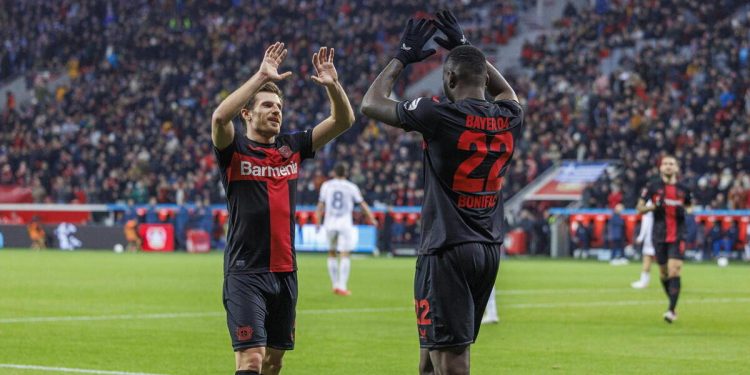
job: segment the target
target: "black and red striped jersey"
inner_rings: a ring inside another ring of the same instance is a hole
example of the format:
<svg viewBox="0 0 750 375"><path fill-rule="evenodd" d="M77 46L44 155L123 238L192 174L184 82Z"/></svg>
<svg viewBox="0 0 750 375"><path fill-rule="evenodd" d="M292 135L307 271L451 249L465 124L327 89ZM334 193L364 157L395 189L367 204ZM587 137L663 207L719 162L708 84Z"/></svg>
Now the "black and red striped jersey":
<svg viewBox="0 0 750 375"><path fill-rule="evenodd" d="M503 178L515 148L515 142L520 139L523 122L523 110L518 102L510 100L490 102L478 99L466 99L453 102L443 98L421 98L397 103L397 110L400 126L408 131L418 131L423 135L424 141L423 151L425 196L422 211L422 217L420 254L433 254L443 248L463 243L473 242L502 244L504 235L504 214L502 192Z"/></svg>
<svg viewBox="0 0 750 375"><path fill-rule="evenodd" d="M300 165L303 160L313 157L312 140L312 130L277 136L274 144L264 144L250 140L240 127L236 127L234 142L222 150L214 149L221 172L222 183L225 190L229 215L224 267L225 273L289 272L296 270L296 259L294 246L296 191Z"/></svg>
<svg viewBox="0 0 750 375"><path fill-rule="evenodd" d="M655 206L654 213L654 223L652 231L652 241L655 243L673 243L685 240L686 230L685 224L686 208L692 204L692 195L690 190L682 184L667 184L660 178L648 183L643 189L640 198L646 201L651 200Z"/></svg>

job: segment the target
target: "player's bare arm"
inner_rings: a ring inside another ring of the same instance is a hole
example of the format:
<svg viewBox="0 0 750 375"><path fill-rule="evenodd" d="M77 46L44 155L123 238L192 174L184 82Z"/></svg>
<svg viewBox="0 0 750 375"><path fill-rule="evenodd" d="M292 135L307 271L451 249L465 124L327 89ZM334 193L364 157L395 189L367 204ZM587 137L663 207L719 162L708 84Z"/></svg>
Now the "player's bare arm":
<svg viewBox="0 0 750 375"><path fill-rule="evenodd" d="M424 46L437 30L428 20L421 20L415 24L413 19L410 19L403 33L399 47L399 52L389 63L370 86L364 97L360 110L364 115L392 126L399 127L399 121L396 109L398 102L390 98L394 83L406 65L424 60L435 53L435 49L423 50Z"/></svg>
<svg viewBox="0 0 750 375"><path fill-rule="evenodd" d="M360 204L361 209L365 215L365 216L370 224L373 225L377 226L378 225L377 220L370 209L368 203L363 200Z"/></svg>
<svg viewBox="0 0 750 375"><path fill-rule="evenodd" d="M444 10L436 13L436 19L432 21L436 28L444 34L446 38L438 37L434 38L435 42L449 51L458 46L470 44L456 18L450 10ZM513 100L518 102L517 95L507 81L497 69L490 63L486 62L488 77L487 90L492 97L496 100Z"/></svg>
<svg viewBox="0 0 750 375"><path fill-rule="evenodd" d="M322 202L319 202L314 213L314 216L316 224L316 228L320 228L320 227L322 223L323 214L325 207L325 203L321 201Z"/></svg>
<svg viewBox="0 0 750 375"><path fill-rule="evenodd" d="M279 73L278 68L287 55L287 50L282 42L276 42L267 48L262 62L257 72L241 86L224 99L216 109L212 116L212 141L215 147L222 150L232 143L234 136L234 128L231 121L240 111L243 107L265 83L273 81L279 81L287 78L293 74L291 72Z"/></svg>
<svg viewBox="0 0 750 375"><path fill-rule="evenodd" d="M519 102L518 98L514 90L502 75L493 65L488 62L486 62L489 79L487 87L487 90L492 97L496 100L511 100Z"/></svg>
<svg viewBox="0 0 750 375"><path fill-rule="evenodd" d="M370 86L363 99L360 109L361 113L371 118L392 126L398 126L399 121L397 114L396 106L398 102L389 97L396 79L404 68L403 64L394 58L389 63Z"/></svg>
<svg viewBox="0 0 750 375"><path fill-rule="evenodd" d="M317 150L350 128L355 120L354 112L345 91L339 81L336 69L334 63L334 48L321 47L319 51L313 55L312 61L316 74L310 77L314 82L324 87L328 95L331 106L331 112L330 116L314 127L312 135L313 149Z"/></svg>

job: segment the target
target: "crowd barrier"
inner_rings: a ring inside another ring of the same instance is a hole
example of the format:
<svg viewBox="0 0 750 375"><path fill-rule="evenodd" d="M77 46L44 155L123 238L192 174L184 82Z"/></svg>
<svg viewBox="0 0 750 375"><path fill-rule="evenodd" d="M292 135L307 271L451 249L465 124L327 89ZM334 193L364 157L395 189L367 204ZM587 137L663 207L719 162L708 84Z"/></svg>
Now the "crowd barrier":
<svg viewBox="0 0 750 375"><path fill-rule="evenodd" d="M737 224L737 235L736 250L741 248L748 242L750 226L750 210L697 210L687 217L695 221L695 231L702 230L704 234L708 233L717 221L723 233L734 225ZM568 219L567 228L571 237L575 237L575 231L579 225L585 225L590 228L591 238L591 247L605 247L606 225L613 212L608 209L551 209L549 213ZM623 210L621 214L625 222L625 230L626 242L630 244L634 243L641 217L635 210Z"/></svg>

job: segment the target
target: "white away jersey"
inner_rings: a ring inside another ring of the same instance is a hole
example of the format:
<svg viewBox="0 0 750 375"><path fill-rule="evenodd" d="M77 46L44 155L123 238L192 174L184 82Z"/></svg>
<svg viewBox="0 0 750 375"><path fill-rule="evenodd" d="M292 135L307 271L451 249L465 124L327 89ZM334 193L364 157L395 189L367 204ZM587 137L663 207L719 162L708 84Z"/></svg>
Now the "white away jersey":
<svg viewBox="0 0 750 375"><path fill-rule="evenodd" d="M337 226L350 226L353 224L352 219L352 213L355 204L360 204L363 200L361 193L358 187L353 183L344 179L336 179L334 178L323 183L321 187L319 201L325 203L325 211L324 224L327 228L333 225Z"/></svg>

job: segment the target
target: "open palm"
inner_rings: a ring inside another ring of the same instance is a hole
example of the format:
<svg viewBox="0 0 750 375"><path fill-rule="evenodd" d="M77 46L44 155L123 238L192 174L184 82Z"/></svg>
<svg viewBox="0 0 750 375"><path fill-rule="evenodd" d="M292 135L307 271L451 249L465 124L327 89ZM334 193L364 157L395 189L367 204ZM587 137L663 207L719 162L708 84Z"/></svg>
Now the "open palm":
<svg viewBox="0 0 750 375"><path fill-rule="evenodd" d="M284 48L284 43L277 42L268 47L265 53L263 60L259 69L259 72L274 81L282 80L292 75L292 72L287 72L280 74L277 72L279 67L287 55L288 50Z"/></svg>
<svg viewBox="0 0 750 375"><path fill-rule="evenodd" d="M335 85L338 80L337 72L333 62L334 58L334 48L321 47L319 51L313 54L312 62L315 69L315 74L310 78L315 82L321 85L328 87Z"/></svg>

